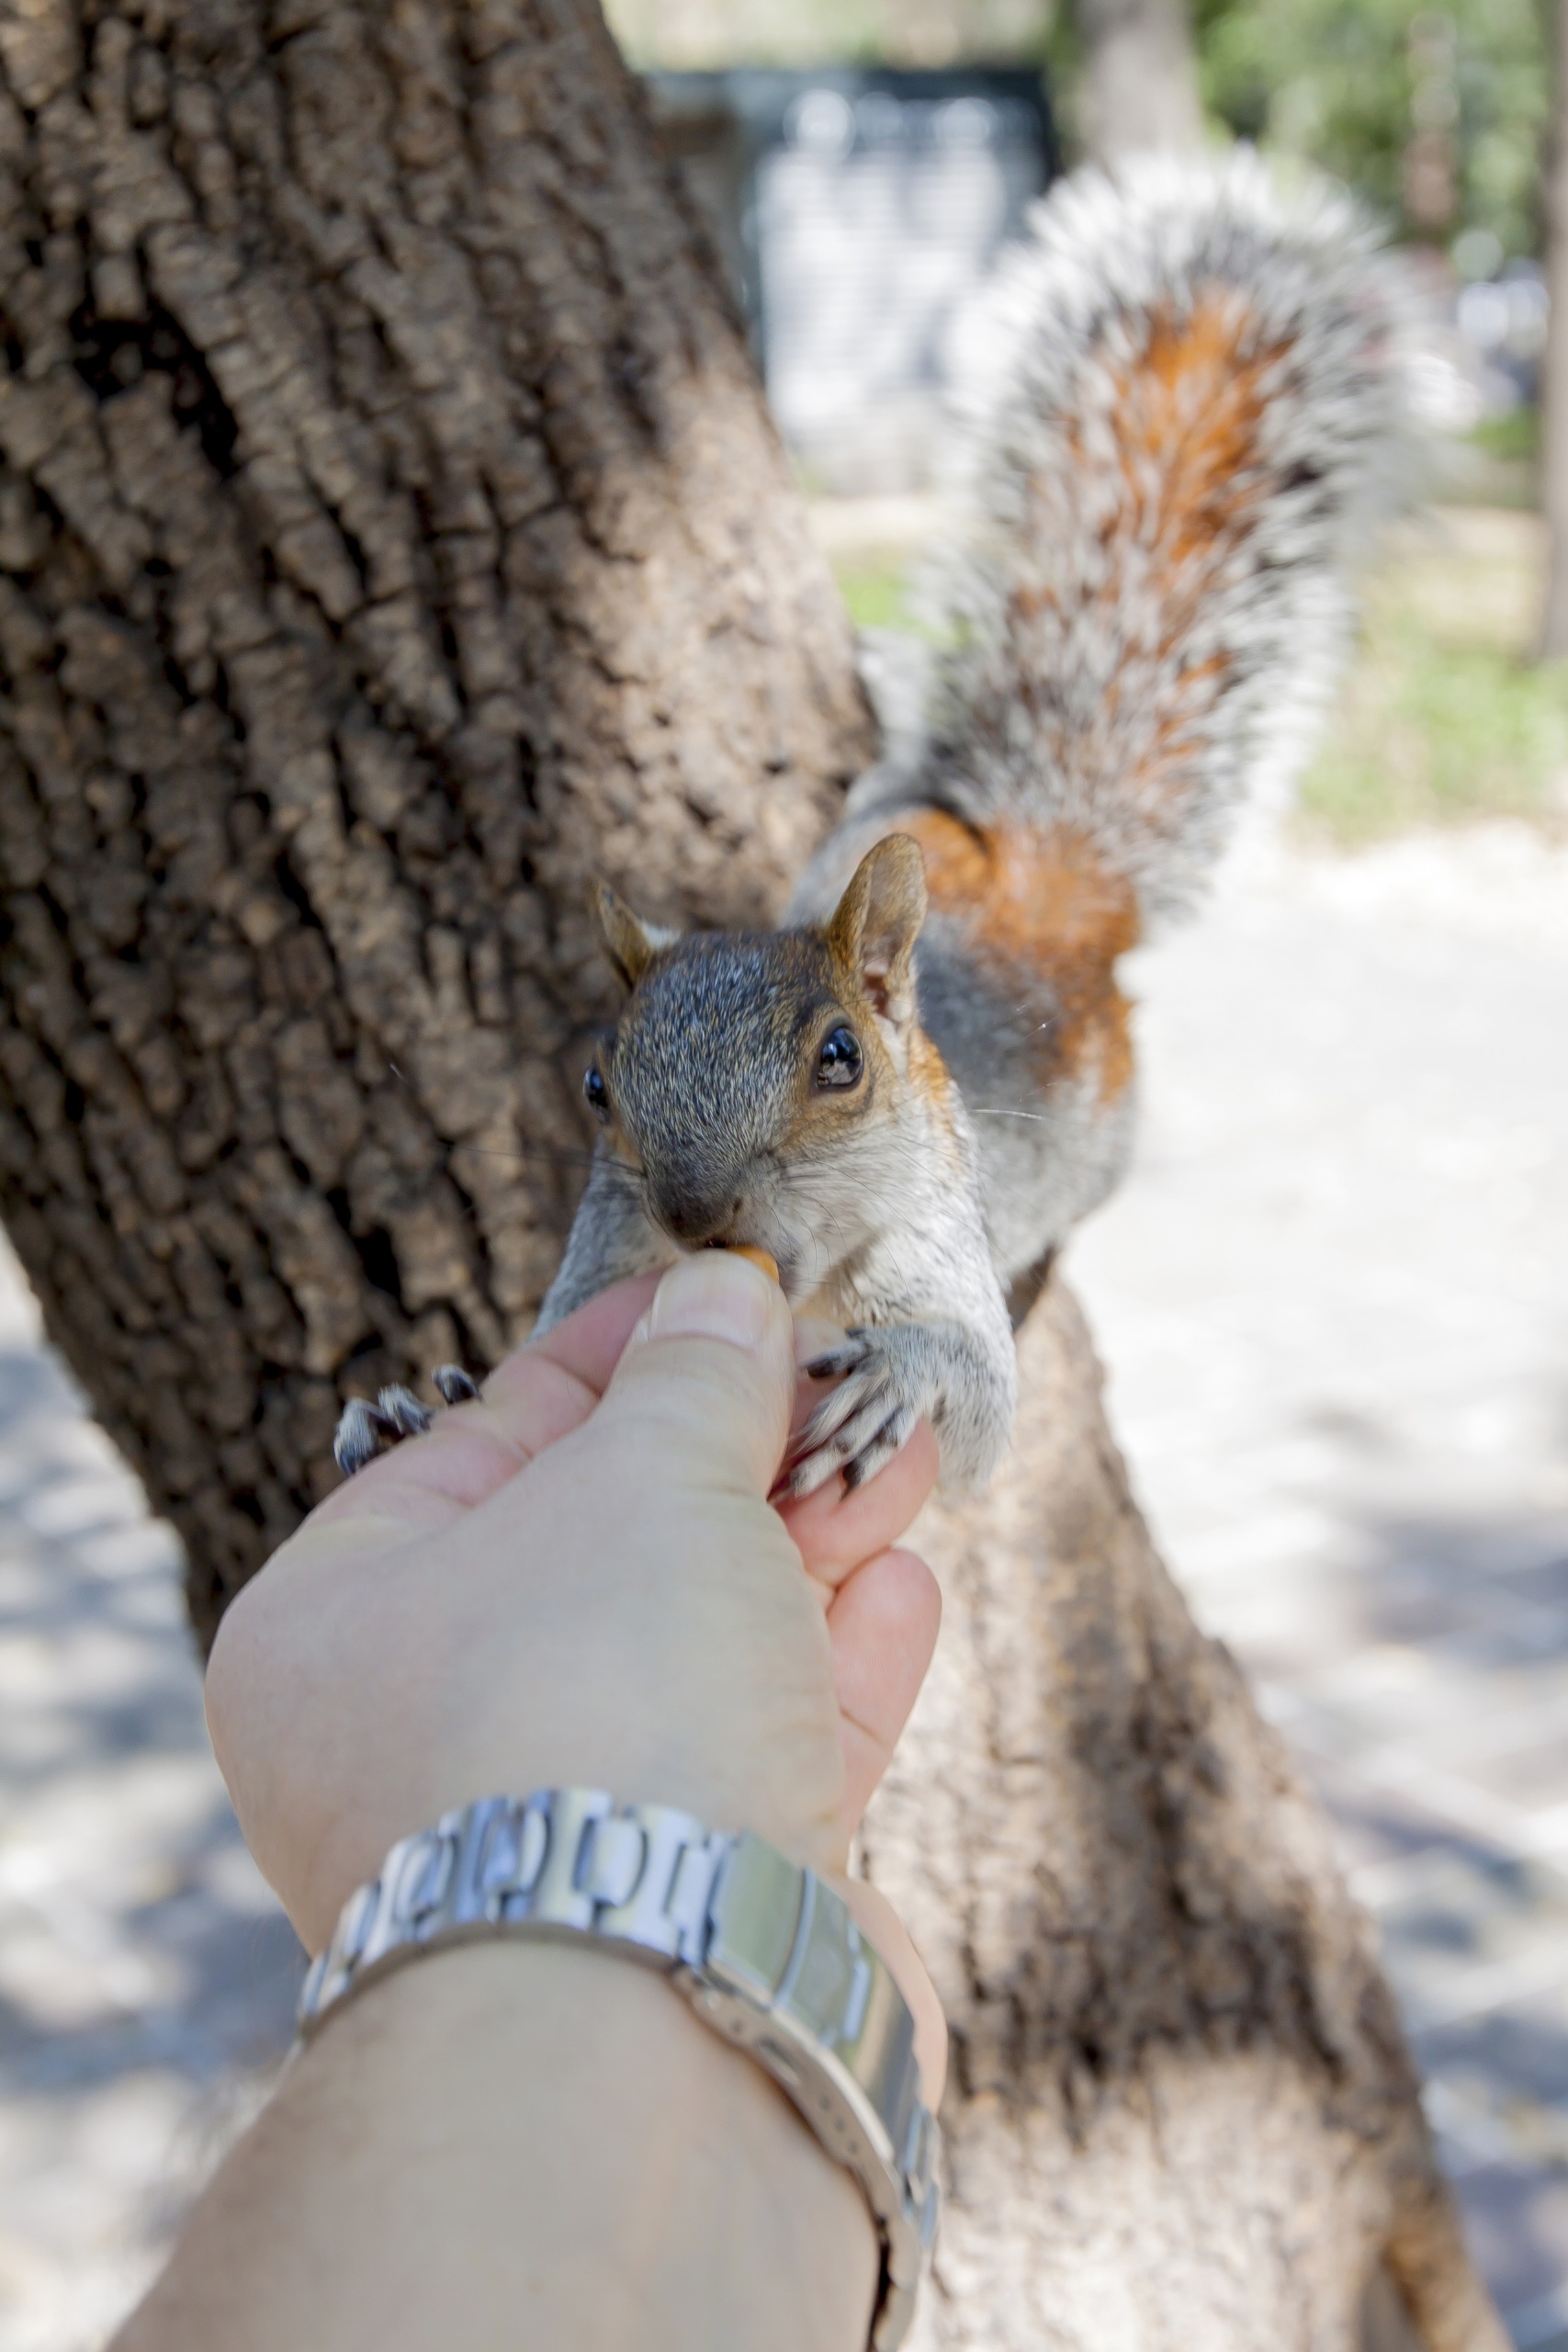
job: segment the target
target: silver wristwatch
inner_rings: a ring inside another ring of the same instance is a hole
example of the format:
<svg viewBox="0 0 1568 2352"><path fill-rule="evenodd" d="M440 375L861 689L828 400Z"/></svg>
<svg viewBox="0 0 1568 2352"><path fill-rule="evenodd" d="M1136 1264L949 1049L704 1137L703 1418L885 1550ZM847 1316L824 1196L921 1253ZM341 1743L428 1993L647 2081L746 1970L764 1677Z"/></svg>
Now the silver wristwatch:
<svg viewBox="0 0 1568 2352"><path fill-rule="evenodd" d="M873 2210L882 2246L881 2287L869 2344L886 2352L904 2340L938 2218L938 2124L921 2101L911 2013L889 1972L832 1889L752 1833L716 1834L682 1811L654 1804L620 1804L602 1791L572 1787L479 1800L391 1848L378 1875L345 1902L328 1949L311 1965L299 1998L299 2032L308 2041L334 2007L365 1984L423 1951L492 1935L588 1939L665 1971L704 2020L758 2060L788 2095L829 2154L856 2176Z"/></svg>

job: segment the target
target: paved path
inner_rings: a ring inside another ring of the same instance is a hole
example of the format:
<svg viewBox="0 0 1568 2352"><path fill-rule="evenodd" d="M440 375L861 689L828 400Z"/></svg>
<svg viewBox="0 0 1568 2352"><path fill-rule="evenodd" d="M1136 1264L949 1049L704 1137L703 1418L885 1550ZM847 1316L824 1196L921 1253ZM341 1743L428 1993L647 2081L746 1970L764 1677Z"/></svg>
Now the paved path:
<svg viewBox="0 0 1568 2352"><path fill-rule="evenodd" d="M1568 860L1503 833L1433 851L1415 844L1346 866L1260 865L1228 888L1202 923L1142 960L1147 1116L1135 1175L1071 1254L1112 1374L1112 1408L1156 1525L1202 1619L1234 1642L1336 1813L1359 1889L1378 1915L1481 2255L1523 2346L1568 2352ZM13 1276L0 1280L0 2352L88 2352L135 2293L191 2188L255 2098L284 2043L299 1956L239 1845L202 1738L197 1681L178 1618L171 1546L39 1347L30 1306Z"/></svg>
<svg viewBox="0 0 1568 2352"><path fill-rule="evenodd" d="M1545 858L1528 834L1499 829L1440 849L1412 842L1344 865L1249 863L1198 925L1139 959L1145 1113L1134 1177L1068 1258L1111 1373L1110 1407L1157 1533L1202 1623L1230 1640L1336 1815L1357 1891L1376 1915L1477 2251L1520 2346L1568 2346L1568 849Z"/></svg>
<svg viewBox="0 0 1568 2352"><path fill-rule="evenodd" d="M173 1537L146 1518L139 1490L37 1341L36 1315L7 1253L0 1265L0 2352L90 2352L141 2290L192 2190L254 2099L288 2039L289 2007L301 1968L297 1943L242 1847L205 1740L198 1679L181 1618Z"/></svg>

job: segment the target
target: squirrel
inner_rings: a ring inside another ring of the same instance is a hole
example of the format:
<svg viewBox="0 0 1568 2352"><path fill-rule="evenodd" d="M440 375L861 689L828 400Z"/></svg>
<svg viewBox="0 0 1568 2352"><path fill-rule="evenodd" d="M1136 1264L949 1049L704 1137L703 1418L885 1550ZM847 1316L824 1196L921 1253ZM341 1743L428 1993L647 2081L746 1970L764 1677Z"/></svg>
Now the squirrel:
<svg viewBox="0 0 1568 2352"><path fill-rule="evenodd" d="M927 1416L937 1434L944 1491L983 1487L1007 1448L1017 1390L1013 1334L1073 1226L1108 1196L1126 1165L1133 1129L1133 1049L1118 959L1194 900L1244 795L1291 779L1349 632L1348 567L1396 496L1410 436L1410 309L1392 264L1345 198L1284 202L1254 156L1212 165L1151 160L1114 179L1085 172L1052 191L1002 274L996 313L1004 354L976 442L974 526L946 563L924 724L858 781L773 934L679 934L641 920L603 882L590 903L627 1001L586 1071L584 1095L603 1131L564 1257L536 1326L542 1334L608 1283L703 1246L753 1245L772 1254L792 1306L816 1305L847 1331L807 1372L834 1384L809 1419L784 1482L795 1494L872 1477ZM344 1468L428 1416L400 1389L339 1432Z"/></svg>

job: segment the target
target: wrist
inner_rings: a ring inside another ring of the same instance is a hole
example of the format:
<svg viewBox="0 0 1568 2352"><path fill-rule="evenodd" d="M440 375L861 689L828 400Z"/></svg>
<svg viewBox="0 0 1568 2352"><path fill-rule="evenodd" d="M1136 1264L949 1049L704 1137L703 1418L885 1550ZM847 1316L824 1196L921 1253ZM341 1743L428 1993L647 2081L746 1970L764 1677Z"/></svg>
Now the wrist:
<svg viewBox="0 0 1568 2352"><path fill-rule="evenodd" d="M875 2221L880 2259L874 2343L887 2348L903 2340L938 2215L938 2127L921 2095L922 2035L916 2005L903 1996L896 1968L863 1934L845 1896L756 1835L716 1832L677 1807L618 1803L605 1792L580 1785L478 1799L395 1845L344 1905L329 1946L312 1966L299 1999L300 2033L308 2040L392 1972L477 1941L581 1939L666 1974L710 2028L744 2050L784 2088L830 2157L855 2176Z"/></svg>
<svg viewBox="0 0 1568 2352"><path fill-rule="evenodd" d="M879 2255L863 2197L755 2064L712 2035L659 1978L584 1947L476 1945L392 1974L350 2004L290 2071L276 2100L209 2194L231 2212L233 2244L210 2278L177 2261L121 2352L232 2342L234 2312L247 2312L246 2352L282 2352L301 2343L377 2342L387 2352L467 2352L502 2341L591 2346L600 2352L862 2351L874 2299ZM266 2210L292 2251L282 2271L249 2251L254 2211Z"/></svg>
<svg viewBox="0 0 1568 2352"><path fill-rule="evenodd" d="M367 1996L369 2029L379 2048L398 2047L391 2089L400 2113L416 2109L436 2070L453 2069L452 2114L484 2116L469 2144L469 2198L491 2198L497 2230L525 2196L532 2205L533 2261L517 2267L501 2309L527 2293L533 2320L519 2333L536 2343L695 2347L864 2352L880 2259L874 2222L857 2185L824 2151L785 2098L747 2054L727 2046L655 1975L581 1947L539 1945L455 1952L402 1972ZM374 2004L401 1984L404 2006L376 2022ZM439 2341L434 2324L418 2341Z"/></svg>

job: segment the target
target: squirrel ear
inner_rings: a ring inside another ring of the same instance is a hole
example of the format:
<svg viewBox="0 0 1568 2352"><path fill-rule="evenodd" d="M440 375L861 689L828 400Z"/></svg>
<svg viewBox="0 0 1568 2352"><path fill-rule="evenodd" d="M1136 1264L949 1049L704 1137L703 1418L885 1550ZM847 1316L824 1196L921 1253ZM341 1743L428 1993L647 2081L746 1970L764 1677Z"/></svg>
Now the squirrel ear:
<svg viewBox="0 0 1568 2352"><path fill-rule="evenodd" d="M655 956L680 935L674 931L644 922L604 881L593 876L588 885L588 907L610 961L628 990L634 989Z"/></svg>
<svg viewBox="0 0 1568 2352"><path fill-rule="evenodd" d="M914 1017L913 954L928 907L923 855L918 843L907 834L893 834L877 842L863 859L828 925L827 935L832 951L857 974L876 1012L901 1029Z"/></svg>

